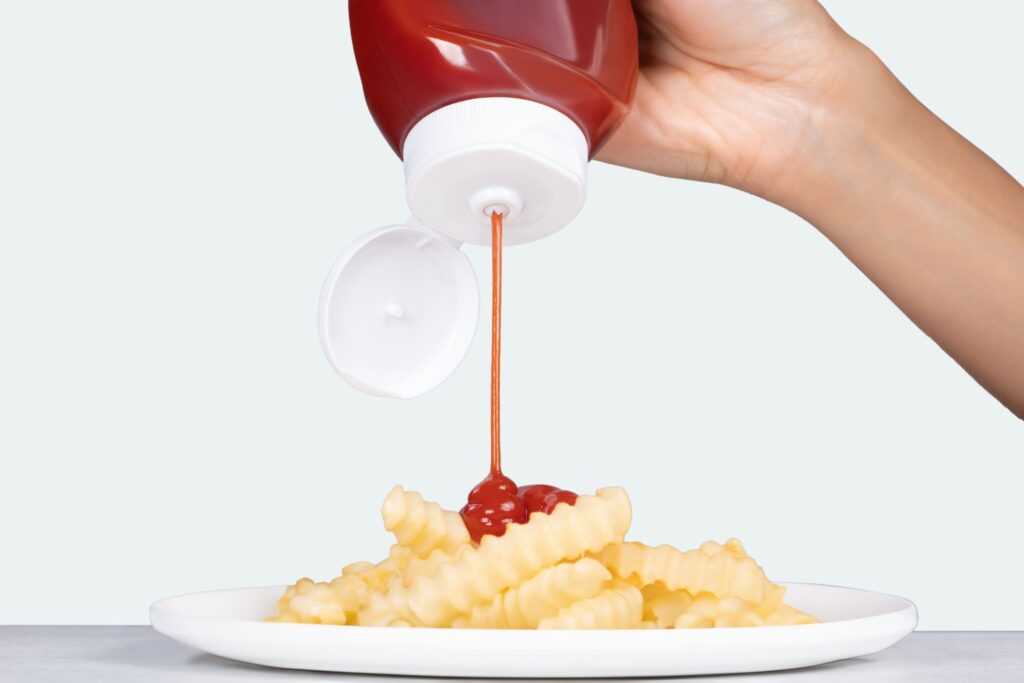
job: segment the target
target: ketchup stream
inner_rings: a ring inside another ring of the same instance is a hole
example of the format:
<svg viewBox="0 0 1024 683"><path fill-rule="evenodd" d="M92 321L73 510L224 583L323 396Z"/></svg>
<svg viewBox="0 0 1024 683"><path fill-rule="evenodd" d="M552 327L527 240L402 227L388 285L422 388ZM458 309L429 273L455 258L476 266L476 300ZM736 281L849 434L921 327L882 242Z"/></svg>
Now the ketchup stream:
<svg viewBox="0 0 1024 683"><path fill-rule="evenodd" d="M574 504L577 497L573 492L542 484L519 487L502 473L500 435L500 383L502 276L502 247L503 213L491 212L492 249L492 318L490 418L490 472L486 478L474 487L460 513L473 540L478 543L484 535L502 536L509 523L527 523L530 513L537 512L549 513L560 503Z"/></svg>
<svg viewBox="0 0 1024 683"><path fill-rule="evenodd" d="M500 372L501 348L502 277L502 257L503 213L492 212L491 217L492 249L492 318L491 341L491 410L490 414L491 430L490 436L491 442L490 471L491 475L501 475L500 414Z"/></svg>

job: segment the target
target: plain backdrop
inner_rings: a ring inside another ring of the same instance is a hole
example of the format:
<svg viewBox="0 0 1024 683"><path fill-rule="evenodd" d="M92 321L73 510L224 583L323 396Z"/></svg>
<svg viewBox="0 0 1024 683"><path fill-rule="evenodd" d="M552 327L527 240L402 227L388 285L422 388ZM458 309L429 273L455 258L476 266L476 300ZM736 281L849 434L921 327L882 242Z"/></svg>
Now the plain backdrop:
<svg viewBox="0 0 1024 683"><path fill-rule="evenodd" d="M377 517L382 496L398 481L452 507L485 472L488 443L487 308L470 355L449 381L425 397L405 402L362 395L333 374L318 344L315 313L321 280L345 245L367 230L406 219L402 169L366 112L352 55L344 0L2 0L0 18L0 623L141 623L156 598L197 590L330 578L347 561L384 556L388 542ZM521 483L544 480L583 491L610 484L626 486L634 502L633 539L687 546L737 535L774 578L862 587L904 595L919 603L923 628L1023 629L1024 427L912 324L816 230L784 210L736 191L593 164L588 203L573 224L550 238L506 251L504 419L506 470ZM826 5L847 30L871 46L924 102L1018 177L1024 176L1023 4L1000 1L832 0ZM486 284L488 252L473 246L468 251Z"/></svg>

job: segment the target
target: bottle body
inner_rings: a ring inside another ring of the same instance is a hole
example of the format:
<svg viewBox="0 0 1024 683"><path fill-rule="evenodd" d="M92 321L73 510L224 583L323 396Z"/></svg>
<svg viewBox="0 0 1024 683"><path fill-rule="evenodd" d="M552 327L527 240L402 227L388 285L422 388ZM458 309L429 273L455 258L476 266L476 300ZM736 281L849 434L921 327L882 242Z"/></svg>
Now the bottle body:
<svg viewBox="0 0 1024 683"><path fill-rule="evenodd" d="M594 155L628 111L637 80L637 46L636 25L629 0L379 0L350 0L349 8L353 43L368 107L385 138L401 158L408 133L425 116L445 106L475 98L522 98L551 107L576 123L586 138L589 158Z"/></svg>

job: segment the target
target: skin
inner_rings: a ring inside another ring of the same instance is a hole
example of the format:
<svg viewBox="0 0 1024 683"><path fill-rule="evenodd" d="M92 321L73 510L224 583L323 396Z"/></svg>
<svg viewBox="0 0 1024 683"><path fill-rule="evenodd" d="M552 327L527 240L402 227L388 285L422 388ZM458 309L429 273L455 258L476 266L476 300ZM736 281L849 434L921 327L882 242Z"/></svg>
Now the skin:
<svg viewBox="0 0 1024 683"><path fill-rule="evenodd" d="M633 111L597 158L608 162L667 176L725 184L762 197L800 215L824 234L912 320L1013 413L1024 420L1024 186L925 108L867 48L845 34L816 0L635 0L641 43L641 72Z"/></svg>

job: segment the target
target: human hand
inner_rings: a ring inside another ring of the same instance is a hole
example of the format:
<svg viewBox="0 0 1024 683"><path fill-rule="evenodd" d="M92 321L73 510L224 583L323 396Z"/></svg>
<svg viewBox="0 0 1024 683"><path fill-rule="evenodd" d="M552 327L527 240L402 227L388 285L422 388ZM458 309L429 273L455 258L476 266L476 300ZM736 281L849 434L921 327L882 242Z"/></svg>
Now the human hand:
<svg viewBox="0 0 1024 683"><path fill-rule="evenodd" d="M1024 420L1024 187L922 105L869 50L843 32L816 0L634 0L640 34L641 71L633 109L597 159L668 176L728 184L780 204L808 220L857 265L903 311L1009 409Z"/></svg>
<svg viewBox="0 0 1024 683"><path fill-rule="evenodd" d="M809 133L817 116L827 109L835 92L841 89L850 64L860 57L861 47L841 30L816 0L636 0L635 7L640 35L641 69L633 110L597 158L608 162L668 176L728 184L763 196L770 196L812 139Z"/></svg>

